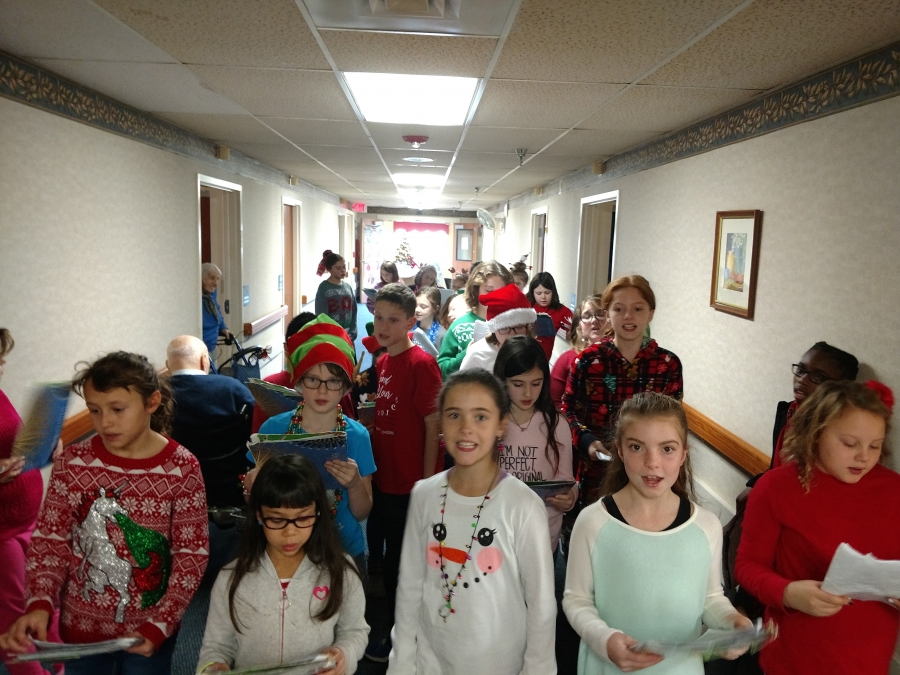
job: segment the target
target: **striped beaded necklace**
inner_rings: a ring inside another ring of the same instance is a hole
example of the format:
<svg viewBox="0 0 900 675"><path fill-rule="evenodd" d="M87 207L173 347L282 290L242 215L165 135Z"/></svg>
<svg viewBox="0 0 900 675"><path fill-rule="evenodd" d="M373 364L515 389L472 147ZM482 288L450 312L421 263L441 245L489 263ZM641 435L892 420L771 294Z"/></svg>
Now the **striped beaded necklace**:
<svg viewBox="0 0 900 675"><path fill-rule="evenodd" d="M295 410L292 416L287 430L287 434L299 434L306 433L302 428L304 402L301 402ZM333 431L338 432L346 432L347 425L340 404L337 407L337 422ZM334 491L334 499L331 506L332 515L336 516L339 503L343 500L343 490L339 488Z"/></svg>

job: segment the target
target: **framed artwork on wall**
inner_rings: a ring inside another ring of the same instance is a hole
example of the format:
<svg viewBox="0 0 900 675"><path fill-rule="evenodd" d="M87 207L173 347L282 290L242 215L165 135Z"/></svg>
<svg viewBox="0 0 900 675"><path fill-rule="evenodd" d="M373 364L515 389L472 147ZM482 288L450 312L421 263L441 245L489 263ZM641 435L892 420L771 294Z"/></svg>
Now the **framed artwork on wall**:
<svg viewBox="0 0 900 675"><path fill-rule="evenodd" d="M469 229L456 229L456 259L460 261L467 261L471 262L473 259L473 230Z"/></svg>
<svg viewBox="0 0 900 675"><path fill-rule="evenodd" d="M717 212L715 234L710 306L717 310L751 320L754 316L755 300L762 218L762 211L757 210Z"/></svg>

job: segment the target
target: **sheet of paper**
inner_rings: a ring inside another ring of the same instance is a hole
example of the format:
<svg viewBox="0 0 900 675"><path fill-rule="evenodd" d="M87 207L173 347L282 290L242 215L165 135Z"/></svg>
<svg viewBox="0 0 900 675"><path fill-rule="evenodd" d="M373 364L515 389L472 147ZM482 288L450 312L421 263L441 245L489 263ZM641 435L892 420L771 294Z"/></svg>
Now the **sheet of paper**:
<svg viewBox="0 0 900 675"><path fill-rule="evenodd" d="M18 663L38 661L49 662L59 662L77 659L82 657L119 651L135 645L141 642L141 638L122 638L118 639L91 643L72 644L68 643L58 643L33 640L37 650L33 653L18 655L8 662L12 663Z"/></svg>
<svg viewBox="0 0 900 675"><path fill-rule="evenodd" d="M324 672L335 667L335 663L326 655L321 654L309 660L274 666L266 666L230 671L230 675L313 675Z"/></svg>
<svg viewBox="0 0 900 675"><path fill-rule="evenodd" d="M890 598L900 598L900 561L880 560L870 554L864 555L857 551L847 543L842 543L837 549L821 586L822 590L837 595L847 596L853 599L864 600L886 600Z"/></svg>
<svg viewBox="0 0 900 675"><path fill-rule="evenodd" d="M434 345L430 340L427 334L420 328L416 328L412 333L412 341L427 353L436 358L438 354L438 352Z"/></svg>
<svg viewBox="0 0 900 675"><path fill-rule="evenodd" d="M474 342L482 338L487 336L490 332L487 321L481 320L479 319L474 322L472 342Z"/></svg>
<svg viewBox="0 0 900 675"><path fill-rule="evenodd" d="M751 627L739 630L708 630L695 640L681 643L652 640L640 642L631 647L631 651L639 651L650 652L664 656L677 653L702 653L706 659L721 655L731 650L747 647L752 652L758 651L763 645L777 636L777 629L772 621L764 626L761 619L757 619L756 623Z"/></svg>

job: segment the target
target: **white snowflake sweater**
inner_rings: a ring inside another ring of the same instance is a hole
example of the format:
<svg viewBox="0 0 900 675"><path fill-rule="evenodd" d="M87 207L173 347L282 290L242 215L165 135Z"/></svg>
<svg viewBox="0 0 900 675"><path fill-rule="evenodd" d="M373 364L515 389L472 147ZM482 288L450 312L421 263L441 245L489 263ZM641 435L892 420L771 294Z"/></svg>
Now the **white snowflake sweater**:
<svg viewBox="0 0 900 675"><path fill-rule="evenodd" d="M208 527L204 487L198 461L190 452L172 440L157 456L136 460L109 454L98 436L68 447L53 466L49 488L34 531L26 568L27 610L61 608L61 636L65 642L83 643L114 638L137 630L158 648L177 628L185 610L200 583L208 558Z"/></svg>

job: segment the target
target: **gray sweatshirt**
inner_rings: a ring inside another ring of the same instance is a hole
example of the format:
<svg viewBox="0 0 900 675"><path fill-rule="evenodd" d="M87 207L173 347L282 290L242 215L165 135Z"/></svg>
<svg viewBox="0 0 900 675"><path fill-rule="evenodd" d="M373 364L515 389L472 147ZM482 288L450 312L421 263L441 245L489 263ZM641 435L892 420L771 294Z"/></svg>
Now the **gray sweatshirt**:
<svg viewBox="0 0 900 675"><path fill-rule="evenodd" d="M340 611L323 623L311 617L319 611L331 589L327 572L317 567L305 557L285 590L268 556L264 555L259 568L242 579L235 596L236 615L242 632L238 633L231 621L228 605L228 590L234 563L228 565L219 573L212 591L205 633L199 657L198 672L211 662L221 662L237 669L294 662L312 657L331 646L341 649L345 657L348 675L354 673L367 643L369 628L364 619L365 599L363 588L358 576L350 572L345 575L343 600Z"/></svg>

